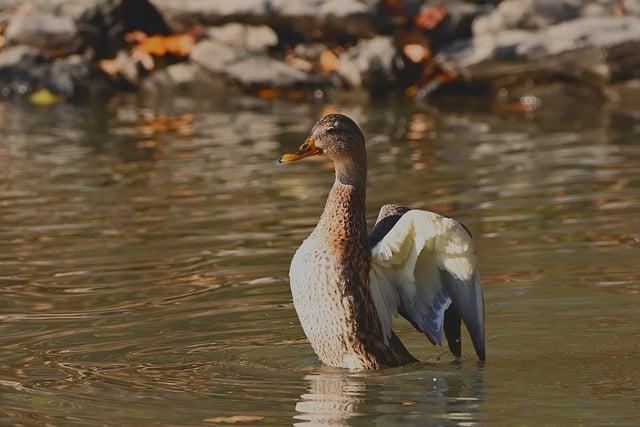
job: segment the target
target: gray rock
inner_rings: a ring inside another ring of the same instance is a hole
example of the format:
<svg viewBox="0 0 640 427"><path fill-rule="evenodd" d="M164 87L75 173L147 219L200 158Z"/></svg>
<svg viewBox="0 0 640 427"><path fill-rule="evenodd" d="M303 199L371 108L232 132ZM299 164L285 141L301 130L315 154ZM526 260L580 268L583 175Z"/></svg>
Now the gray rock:
<svg viewBox="0 0 640 427"><path fill-rule="evenodd" d="M204 40L196 45L190 56L191 61L199 65L204 69L227 80L237 83L246 88L265 87L284 87L305 86L314 83L313 79L306 73L275 59L271 58L264 54L257 54L250 52L236 49L226 44L213 40Z"/></svg>
<svg viewBox="0 0 640 427"><path fill-rule="evenodd" d="M586 17L555 25L538 32L520 31L505 31L495 34L484 34L467 41L455 43L440 52L437 59L444 68L468 81L519 81L531 78L543 80L551 80L560 77L592 83L604 84L621 79L634 77L640 74L640 17Z"/></svg>
<svg viewBox="0 0 640 427"><path fill-rule="evenodd" d="M336 73L340 76L352 87L363 87L372 92L383 92L392 88L396 82L396 72L397 64L401 60L391 36L378 36L371 39L363 40L340 56Z"/></svg>
<svg viewBox="0 0 640 427"><path fill-rule="evenodd" d="M278 35L269 27L264 25L256 26L246 25L235 23L232 23L221 26L208 28L208 33L209 37L217 41L239 49L255 52L263 52L272 47L278 45Z"/></svg>
<svg viewBox="0 0 640 427"><path fill-rule="evenodd" d="M492 12L477 18L473 23L473 33L477 35L488 33L496 33L501 31L518 29L523 30L537 30L564 21L580 17L586 2L582 0L504 0Z"/></svg>
<svg viewBox="0 0 640 427"><path fill-rule="evenodd" d="M19 14L11 20L6 30L5 36L8 44L13 45L22 44L38 48L54 51L61 54L68 54L76 52L80 48L81 44L76 24L71 18L36 12Z"/></svg>
<svg viewBox="0 0 640 427"><path fill-rule="evenodd" d="M169 34L169 29L157 10L152 6L148 0L33 0L35 7L38 11L72 19L76 24L84 47L91 48L97 57L114 57L120 49L126 47L124 36L128 31L139 30L149 34Z"/></svg>
<svg viewBox="0 0 640 427"><path fill-rule="evenodd" d="M310 76L306 73L265 55L250 56L229 65L227 69L227 75L233 80L238 82L246 87L289 87L302 86L310 83Z"/></svg>
<svg viewBox="0 0 640 427"><path fill-rule="evenodd" d="M477 3L470 3L458 0L429 0L422 5L421 12L428 8L439 7L443 7L447 10L447 15L441 23L428 34L434 44L450 43L455 40L469 38L472 34L472 24L477 17L488 13L493 9L489 5Z"/></svg>
<svg viewBox="0 0 640 427"><path fill-rule="evenodd" d="M186 0L179 1L170 0L150 0L158 9L175 32L185 31L194 25L213 26L231 22L258 25L267 25L275 30L278 34L295 39L309 40L330 39L354 39L373 36L376 32L374 22L375 4L360 2L356 0Z"/></svg>
<svg viewBox="0 0 640 427"><path fill-rule="evenodd" d="M12 46L0 51L0 78L5 77L15 69L23 67L31 67L48 62L52 59L50 55L35 48L27 46Z"/></svg>
<svg viewBox="0 0 640 427"><path fill-rule="evenodd" d="M54 60L50 55L32 47L24 46L13 46L0 52L0 91L3 96L10 96L15 95L22 96L39 89L45 88L66 98L77 98L85 95L94 88L91 79L92 74L92 67L85 59L78 55L73 55Z"/></svg>

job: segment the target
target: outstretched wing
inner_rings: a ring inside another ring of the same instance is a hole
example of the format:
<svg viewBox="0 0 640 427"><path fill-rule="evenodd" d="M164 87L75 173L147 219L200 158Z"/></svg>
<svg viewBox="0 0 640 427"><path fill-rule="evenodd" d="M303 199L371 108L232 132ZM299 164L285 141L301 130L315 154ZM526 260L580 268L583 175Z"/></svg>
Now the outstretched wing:
<svg viewBox="0 0 640 427"><path fill-rule="evenodd" d="M395 205L396 210L386 215L381 214L370 238L372 249L372 262L370 276L371 293L387 340L390 336L393 317L399 313L408 320L434 344L441 344L443 329L451 350L457 357L461 354L460 334L462 321L467 327L477 354L482 361L485 357L484 330L484 308L482 291L476 264L475 252L471 236L461 223L435 213L421 210L408 210Z"/></svg>

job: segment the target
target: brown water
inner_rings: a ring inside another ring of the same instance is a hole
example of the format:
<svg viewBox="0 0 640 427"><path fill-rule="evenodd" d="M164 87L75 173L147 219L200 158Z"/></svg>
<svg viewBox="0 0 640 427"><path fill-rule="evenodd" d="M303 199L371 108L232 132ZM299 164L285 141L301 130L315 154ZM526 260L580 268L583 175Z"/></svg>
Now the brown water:
<svg viewBox="0 0 640 427"><path fill-rule="evenodd" d="M454 363L445 349L433 347L405 323L396 325L403 339L427 363L370 373L353 373L321 367L304 337L291 303L286 272L293 252L314 226L333 177L328 164L318 160L282 168L275 163L280 154L301 142L317 117L332 106L239 99L210 104L181 98L147 107L143 101L119 101L100 108L61 106L42 108L5 104L0 109L0 425L204 425L234 423L238 425L312 423L334 425L472 425L484 422L495 424L640 424L640 120L637 114L576 106L540 109L537 113L502 112L485 106L466 109L363 104L332 105L360 122L368 138L370 169L368 205L370 221L381 204L396 201L458 217L472 230L478 244L487 308L487 363L478 364L466 339L462 364Z"/></svg>

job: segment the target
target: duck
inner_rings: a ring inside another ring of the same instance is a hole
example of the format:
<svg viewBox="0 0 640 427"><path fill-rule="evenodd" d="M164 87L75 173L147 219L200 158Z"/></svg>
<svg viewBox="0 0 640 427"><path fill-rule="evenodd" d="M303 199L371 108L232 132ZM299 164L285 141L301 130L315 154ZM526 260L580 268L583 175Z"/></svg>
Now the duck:
<svg viewBox="0 0 640 427"><path fill-rule="evenodd" d="M392 329L394 317L401 315L433 344L441 346L443 334L456 360L461 360L461 324L465 325L477 356L481 361L485 361L484 298L477 265L477 258L471 234L466 227L454 219L429 211L408 208L396 203L383 205L372 229L368 234L365 208L367 175L367 157L363 132L353 120L342 114L328 114L319 119L302 145L294 152L282 155L279 162L287 165L314 156L324 156L333 162L335 178L318 223L294 254L289 271L290 287L294 307L305 335L321 362L332 367L358 371L395 367L419 361L409 351Z"/></svg>

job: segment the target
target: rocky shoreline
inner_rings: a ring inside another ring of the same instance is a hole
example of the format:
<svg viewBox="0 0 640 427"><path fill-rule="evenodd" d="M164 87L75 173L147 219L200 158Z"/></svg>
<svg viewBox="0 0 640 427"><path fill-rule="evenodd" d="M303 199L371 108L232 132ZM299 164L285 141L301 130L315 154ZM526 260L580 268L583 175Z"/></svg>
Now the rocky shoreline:
<svg viewBox="0 0 640 427"><path fill-rule="evenodd" d="M158 93L181 91L223 93L230 91L247 92L263 98L284 97L296 99L323 98L335 91L365 91L374 96L395 93L421 100L452 92L510 96L527 108L535 108L535 94L549 90L586 89L599 97L613 86L630 82L634 85L640 76L640 1L568 0L440 1L420 0L182 0L0 0L0 98L25 98L39 104L107 97L122 90ZM523 99L523 93L533 94L534 101Z"/></svg>

